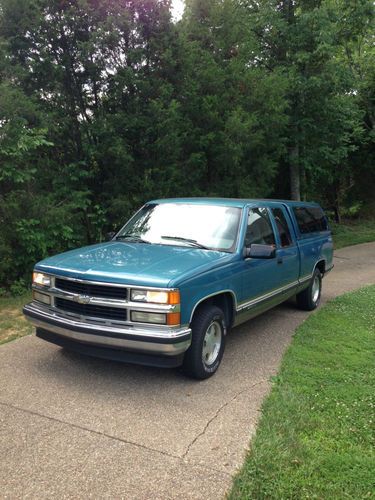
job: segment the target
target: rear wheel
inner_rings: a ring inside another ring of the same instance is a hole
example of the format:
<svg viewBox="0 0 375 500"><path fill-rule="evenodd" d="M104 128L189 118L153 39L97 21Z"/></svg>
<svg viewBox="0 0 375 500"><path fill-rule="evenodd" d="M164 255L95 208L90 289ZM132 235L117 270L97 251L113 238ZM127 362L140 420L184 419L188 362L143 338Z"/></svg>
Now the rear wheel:
<svg viewBox="0 0 375 500"><path fill-rule="evenodd" d="M222 310L215 306L203 306L194 316L192 323L192 343L185 355L183 366L184 373L191 377L199 379L205 379L211 376L215 373L219 366L224 353L226 329L225 318Z"/></svg>
<svg viewBox="0 0 375 500"><path fill-rule="evenodd" d="M296 296L297 302L298 307L304 310L310 311L315 309L319 304L321 296L322 280L322 275L319 269L315 269L315 270L310 283L308 287Z"/></svg>

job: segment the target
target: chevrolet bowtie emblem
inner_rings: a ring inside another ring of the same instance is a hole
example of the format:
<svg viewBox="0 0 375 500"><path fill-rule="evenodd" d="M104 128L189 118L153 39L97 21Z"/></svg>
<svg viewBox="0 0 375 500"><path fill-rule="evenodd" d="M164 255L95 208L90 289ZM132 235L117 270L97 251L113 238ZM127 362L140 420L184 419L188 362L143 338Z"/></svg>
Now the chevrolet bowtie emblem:
<svg viewBox="0 0 375 500"><path fill-rule="evenodd" d="M90 297L86 295L77 295L73 297L74 302L81 304L89 304L90 302Z"/></svg>

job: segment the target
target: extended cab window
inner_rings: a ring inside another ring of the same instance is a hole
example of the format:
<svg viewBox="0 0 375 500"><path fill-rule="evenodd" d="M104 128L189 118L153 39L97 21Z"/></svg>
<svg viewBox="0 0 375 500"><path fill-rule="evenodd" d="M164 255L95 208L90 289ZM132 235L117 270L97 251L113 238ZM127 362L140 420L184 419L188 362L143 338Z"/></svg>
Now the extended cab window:
<svg viewBox="0 0 375 500"><path fill-rule="evenodd" d="M280 238L281 246L284 247L290 246L292 244L292 240L287 222L283 210L279 208L273 208L272 211Z"/></svg>
<svg viewBox="0 0 375 500"><path fill-rule="evenodd" d="M249 210L248 221L247 229L245 239L245 245L249 246L252 244L260 244L275 245L275 239L268 212L266 208L253 208Z"/></svg>
<svg viewBox="0 0 375 500"><path fill-rule="evenodd" d="M315 232L324 231L328 229L327 219L324 214L322 209L318 207L294 207L293 209L301 234L305 234Z"/></svg>

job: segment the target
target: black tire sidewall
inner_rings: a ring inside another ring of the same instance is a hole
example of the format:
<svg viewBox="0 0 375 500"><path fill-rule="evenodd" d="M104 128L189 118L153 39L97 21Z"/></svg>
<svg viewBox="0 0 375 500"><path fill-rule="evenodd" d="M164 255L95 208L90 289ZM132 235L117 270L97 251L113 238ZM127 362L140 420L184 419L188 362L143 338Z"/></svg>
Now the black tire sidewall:
<svg viewBox="0 0 375 500"><path fill-rule="evenodd" d="M215 373L219 366L221 362L223 356L225 345L226 327L223 313L219 313L221 314L217 314L208 322L203 334L200 342L201 344L201 357L202 359L203 343L204 337L208 328L210 324L216 321L220 324L222 331L220 350L216 359L211 365L207 365L202 361L202 365L207 373L211 374Z"/></svg>
<svg viewBox="0 0 375 500"><path fill-rule="evenodd" d="M203 379L208 378L216 372L221 362L225 348L225 341L227 330L224 314L221 309L215 306L205 306L196 312L191 325L192 329L192 343L185 355L183 369L188 375L198 379ZM220 349L217 358L211 365L207 365L203 362L202 355L204 337L209 326L213 321L217 321L221 326L222 330L222 335Z"/></svg>
<svg viewBox="0 0 375 500"><path fill-rule="evenodd" d="M322 274L320 270L316 268L313 273L312 277L309 284L307 288L297 294L296 298L298 307L303 310L310 311L316 309L319 305L321 299L322 283ZM318 298L316 302L314 302L313 297L313 286L314 280L318 275L319 281L319 294Z"/></svg>

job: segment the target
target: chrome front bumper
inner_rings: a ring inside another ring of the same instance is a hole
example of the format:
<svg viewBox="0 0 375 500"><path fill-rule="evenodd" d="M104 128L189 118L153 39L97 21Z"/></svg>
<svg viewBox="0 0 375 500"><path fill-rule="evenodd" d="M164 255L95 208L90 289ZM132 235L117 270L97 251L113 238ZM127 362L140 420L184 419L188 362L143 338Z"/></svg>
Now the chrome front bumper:
<svg viewBox="0 0 375 500"><path fill-rule="evenodd" d="M56 335L57 340L66 339L71 345L75 343L107 348L168 357L181 355L188 349L191 343L191 329L187 327L173 328L161 328L157 326L143 327L136 327L125 325L112 325L95 323L66 317L59 313L43 307L32 301L24 307L23 311L26 317L36 328Z"/></svg>

